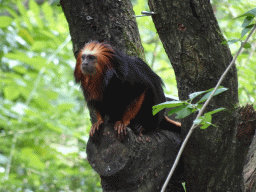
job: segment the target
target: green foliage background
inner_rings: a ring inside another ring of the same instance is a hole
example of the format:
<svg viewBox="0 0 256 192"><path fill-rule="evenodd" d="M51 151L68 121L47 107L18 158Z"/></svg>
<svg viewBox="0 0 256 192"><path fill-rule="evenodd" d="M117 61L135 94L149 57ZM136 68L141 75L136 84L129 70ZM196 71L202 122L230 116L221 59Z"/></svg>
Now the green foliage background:
<svg viewBox="0 0 256 192"><path fill-rule="evenodd" d="M37 4L34 0L24 1L18 0L0 1L0 115L0 191L101 191L99 177L91 168L86 159L85 148L88 137L88 132L91 126L88 113L79 86L74 84L73 73L75 62L67 23L60 6L54 1L46 2ZM150 17L137 17L138 23L147 61L152 68L161 76L166 84L165 90L167 94L178 97L174 73L162 46ZM255 6L255 1L236 1L226 0L221 1L213 0L213 6L223 33L228 40L240 38L242 20L233 20L236 16L241 15ZM255 102L256 94L255 86L256 82L255 36L250 41L253 48L244 50L237 60L239 79L239 97L242 105ZM133 0L135 15L139 15L142 10L149 10L145 0ZM239 47L239 43L230 45L233 54Z"/></svg>

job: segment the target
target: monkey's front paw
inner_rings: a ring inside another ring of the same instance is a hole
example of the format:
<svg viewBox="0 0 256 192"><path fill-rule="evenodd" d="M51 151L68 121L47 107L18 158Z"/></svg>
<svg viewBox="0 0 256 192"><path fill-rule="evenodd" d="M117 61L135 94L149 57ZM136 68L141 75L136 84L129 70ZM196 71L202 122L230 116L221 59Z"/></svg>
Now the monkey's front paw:
<svg viewBox="0 0 256 192"><path fill-rule="evenodd" d="M121 121L117 121L115 124L114 128L117 133L117 135L118 139L122 140L127 133L126 127L130 124L122 123Z"/></svg>
<svg viewBox="0 0 256 192"><path fill-rule="evenodd" d="M89 134L92 138L93 137L97 130L98 131L100 129L100 125L103 124L104 121L102 120L100 121L99 121L93 124L91 127Z"/></svg>

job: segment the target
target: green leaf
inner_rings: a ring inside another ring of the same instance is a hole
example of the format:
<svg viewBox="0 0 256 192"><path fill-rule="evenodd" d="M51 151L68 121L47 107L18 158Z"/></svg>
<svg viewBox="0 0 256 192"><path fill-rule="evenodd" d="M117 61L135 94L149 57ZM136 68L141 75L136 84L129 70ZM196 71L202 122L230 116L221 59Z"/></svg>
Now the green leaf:
<svg viewBox="0 0 256 192"><path fill-rule="evenodd" d="M33 28L31 23L27 15L27 11L22 3L22 1L17 1L17 4L16 4L20 13L22 16L22 18L25 22L29 30L32 31Z"/></svg>
<svg viewBox="0 0 256 192"><path fill-rule="evenodd" d="M208 91L198 91L200 92L195 92L189 95L189 98L192 100L196 97Z"/></svg>
<svg viewBox="0 0 256 192"><path fill-rule="evenodd" d="M246 49L249 48L251 48L251 44L247 42L246 42L243 47Z"/></svg>
<svg viewBox="0 0 256 192"><path fill-rule="evenodd" d="M9 7L4 5L1 5L2 10L6 10L8 13L9 14L14 18L18 18L19 16L17 13L17 11L12 9L12 8Z"/></svg>
<svg viewBox="0 0 256 192"><path fill-rule="evenodd" d="M33 58L28 57L25 53L17 51L15 52L9 53L5 55L5 57L11 59L18 60L27 64L34 68L34 69L39 70L44 66L46 65L46 59L43 58L39 56L31 57Z"/></svg>
<svg viewBox="0 0 256 192"><path fill-rule="evenodd" d="M22 74L24 74L28 71L27 70L24 66L20 65L17 65L12 68L15 72Z"/></svg>
<svg viewBox="0 0 256 192"><path fill-rule="evenodd" d="M55 99L60 95L55 91L48 91L44 94L46 95L48 99Z"/></svg>
<svg viewBox="0 0 256 192"><path fill-rule="evenodd" d="M244 14L241 15L235 18L238 18L246 16L255 17L256 15L256 8L253 9L249 11Z"/></svg>
<svg viewBox="0 0 256 192"><path fill-rule="evenodd" d="M62 112L68 111L74 107L74 104L70 103L63 103L59 105L58 104L58 108L60 111L64 111Z"/></svg>
<svg viewBox="0 0 256 192"><path fill-rule="evenodd" d="M241 34L241 38L247 33L248 33L255 24L250 24L252 25L247 26L242 30Z"/></svg>
<svg viewBox="0 0 256 192"><path fill-rule="evenodd" d="M243 25L242 23L242 27L245 27L249 25L253 19L255 17L247 16L244 20Z"/></svg>
<svg viewBox="0 0 256 192"><path fill-rule="evenodd" d="M9 26L13 20L11 17L5 16L0 16L0 28L5 28Z"/></svg>
<svg viewBox="0 0 256 192"><path fill-rule="evenodd" d="M57 133L61 134L63 132L62 129L56 126L55 125L55 124L48 122L46 122L46 128L47 128Z"/></svg>
<svg viewBox="0 0 256 192"><path fill-rule="evenodd" d="M204 114L208 114L212 115L221 111L225 110L227 108L220 108L216 109L212 111L206 113Z"/></svg>
<svg viewBox="0 0 256 192"><path fill-rule="evenodd" d="M171 115L178 112L187 106L185 105L183 106L182 106L175 108L171 109L168 113L168 115Z"/></svg>
<svg viewBox="0 0 256 192"><path fill-rule="evenodd" d="M53 24L54 22L53 10L49 3L47 2L45 2L42 6L42 10L45 16L45 17L48 21L48 22Z"/></svg>
<svg viewBox="0 0 256 192"><path fill-rule="evenodd" d="M193 113L195 110L187 107L184 108L176 113L178 115L174 118L178 119L181 119L186 117Z"/></svg>
<svg viewBox="0 0 256 192"><path fill-rule="evenodd" d="M206 101L209 97L211 95L212 91L210 91L210 92L206 94L202 97L198 103L200 103ZM228 88L221 87L223 88L218 88L214 94L213 96L215 96L223 92L228 90Z"/></svg>
<svg viewBox="0 0 256 192"><path fill-rule="evenodd" d="M226 44L230 45L239 41L241 40L239 39L234 39L232 40L224 41L220 44Z"/></svg>
<svg viewBox="0 0 256 192"><path fill-rule="evenodd" d="M210 114L205 114L203 117L202 126L199 128L204 129L205 129L209 127L211 125L212 117Z"/></svg>
<svg viewBox="0 0 256 192"><path fill-rule="evenodd" d="M19 88L22 95L26 100L29 96L33 88L33 86L28 83L33 83L28 81L26 83L28 84L24 87L20 86Z"/></svg>
<svg viewBox="0 0 256 192"><path fill-rule="evenodd" d="M37 22L38 27L41 29L42 29L44 25L43 24L42 19L40 17L40 9L38 5L34 0L30 0L29 3L30 11L31 9L34 14L35 18Z"/></svg>
<svg viewBox="0 0 256 192"><path fill-rule="evenodd" d="M201 117L198 118L193 121L194 124L199 125L200 125L203 120L203 118Z"/></svg>
<svg viewBox="0 0 256 192"><path fill-rule="evenodd" d="M20 91L17 86L13 85L15 86L8 86L4 88L4 95L6 99L10 100L14 100L18 98L20 94Z"/></svg>
<svg viewBox="0 0 256 192"><path fill-rule="evenodd" d="M235 19L243 17L254 17L254 14L250 13L246 13L244 14L243 14L233 19Z"/></svg>
<svg viewBox="0 0 256 192"><path fill-rule="evenodd" d="M213 125L209 122L202 122L202 127L201 125L200 129L205 129L209 127L211 125Z"/></svg>
<svg viewBox="0 0 256 192"><path fill-rule="evenodd" d="M157 114L158 112L166 108L171 108L183 105L187 102L185 101L168 101L154 106L152 107L153 109L153 115Z"/></svg>
<svg viewBox="0 0 256 192"><path fill-rule="evenodd" d="M39 40L35 41L34 42L31 48L32 51L38 51L43 50L47 47L48 47L47 41L37 41Z"/></svg>
<svg viewBox="0 0 256 192"><path fill-rule="evenodd" d="M18 35L24 39L28 44L32 45L34 41L32 36L31 35L27 30L23 29L19 30L19 31Z"/></svg>
<svg viewBox="0 0 256 192"><path fill-rule="evenodd" d="M255 17L256 15L256 8L253 9L249 11L244 14L241 15L235 18L246 17L244 16L249 17L247 16L251 17Z"/></svg>
<svg viewBox="0 0 256 192"><path fill-rule="evenodd" d="M255 18L256 16L256 8L255 8L251 10L246 13L253 14Z"/></svg>
<svg viewBox="0 0 256 192"><path fill-rule="evenodd" d="M22 148L20 152L20 158L26 162L27 162L27 166L43 171L45 167L45 163L42 162L39 156L39 155L36 154L32 148L26 147L27 148Z"/></svg>

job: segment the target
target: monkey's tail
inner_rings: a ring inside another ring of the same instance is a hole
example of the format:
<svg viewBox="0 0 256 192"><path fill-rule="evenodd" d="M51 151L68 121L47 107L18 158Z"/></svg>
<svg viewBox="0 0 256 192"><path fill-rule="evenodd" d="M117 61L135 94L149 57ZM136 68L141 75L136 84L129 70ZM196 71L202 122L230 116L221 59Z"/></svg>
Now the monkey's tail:
<svg viewBox="0 0 256 192"><path fill-rule="evenodd" d="M161 129L169 130L173 132L181 134L181 123L179 122L174 121L165 116L163 120L161 121L160 128Z"/></svg>

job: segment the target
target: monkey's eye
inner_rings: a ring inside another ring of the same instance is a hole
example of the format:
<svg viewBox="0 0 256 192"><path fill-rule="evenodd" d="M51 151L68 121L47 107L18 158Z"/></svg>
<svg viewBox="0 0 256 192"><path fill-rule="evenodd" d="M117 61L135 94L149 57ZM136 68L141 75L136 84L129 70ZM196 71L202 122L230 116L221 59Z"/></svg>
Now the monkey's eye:
<svg viewBox="0 0 256 192"><path fill-rule="evenodd" d="M88 59L91 60L95 59L96 57L93 55L88 55Z"/></svg>
<svg viewBox="0 0 256 192"><path fill-rule="evenodd" d="M84 60L86 57L87 56L83 55L81 56L81 60Z"/></svg>

